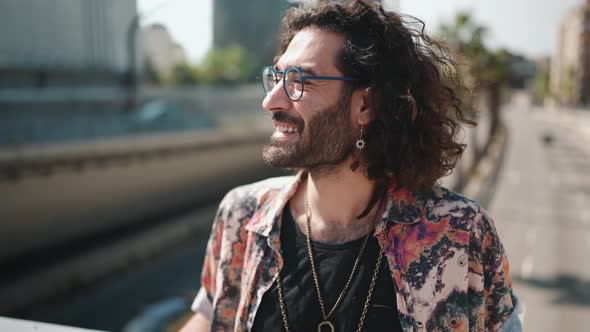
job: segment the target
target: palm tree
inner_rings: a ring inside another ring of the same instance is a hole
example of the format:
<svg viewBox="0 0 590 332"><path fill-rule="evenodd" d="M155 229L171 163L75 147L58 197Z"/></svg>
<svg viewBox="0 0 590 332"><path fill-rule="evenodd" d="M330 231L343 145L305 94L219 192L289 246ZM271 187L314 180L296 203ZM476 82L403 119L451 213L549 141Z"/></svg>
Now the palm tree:
<svg viewBox="0 0 590 332"><path fill-rule="evenodd" d="M489 138L498 131L500 120L501 94L502 88L510 81L510 59L512 55L506 50L490 51L485 45L484 40L487 34L487 30L484 26L477 24L469 13L460 12L455 16L453 24L443 24L440 28L441 33L446 40L450 48L460 55L463 61L458 64L464 69L463 77L467 83L487 93L486 103L490 112L490 119ZM482 152L476 152L476 159L484 155L490 143L489 139Z"/></svg>

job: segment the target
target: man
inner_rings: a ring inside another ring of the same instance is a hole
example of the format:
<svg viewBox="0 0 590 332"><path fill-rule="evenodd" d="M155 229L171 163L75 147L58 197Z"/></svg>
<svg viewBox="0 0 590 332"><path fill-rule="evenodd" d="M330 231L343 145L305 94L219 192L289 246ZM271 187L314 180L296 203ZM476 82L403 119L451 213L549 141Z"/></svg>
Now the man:
<svg viewBox="0 0 590 332"><path fill-rule="evenodd" d="M233 189L222 201L213 224L202 273L201 288L192 306L195 314L183 331L517 331L521 330L516 299L512 291L508 263L491 218L478 204L435 183L452 169L466 146L453 141L461 123L471 123L464 118L459 98L451 85L458 87L452 62L446 57L445 48L426 36L420 28L406 24L398 14L384 11L377 2L355 0L347 5L323 0L319 5L291 9L283 21L280 52L275 66L262 69L262 81L266 96L262 105L271 115L276 129L262 155L273 166L299 170L295 177L275 178Z"/></svg>

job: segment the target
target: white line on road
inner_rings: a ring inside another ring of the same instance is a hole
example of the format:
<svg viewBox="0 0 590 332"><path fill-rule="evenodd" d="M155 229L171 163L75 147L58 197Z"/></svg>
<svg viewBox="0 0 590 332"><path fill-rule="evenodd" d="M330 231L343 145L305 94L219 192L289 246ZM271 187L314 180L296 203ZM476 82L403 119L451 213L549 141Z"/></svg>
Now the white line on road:
<svg viewBox="0 0 590 332"><path fill-rule="evenodd" d="M528 279L532 274L534 266L534 247L536 242L537 236L537 228L535 227L527 230L525 234L525 241L528 253L523 260L521 264L521 278Z"/></svg>
<svg viewBox="0 0 590 332"><path fill-rule="evenodd" d="M581 206L585 206L586 200L586 195L583 191L579 191L577 192L575 197L577 204Z"/></svg>
<svg viewBox="0 0 590 332"><path fill-rule="evenodd" d="M528 229L525 235L525 239L527 246L528 249L533 249L534 246L536 241L537 235L537 228L535 227Z"/></svg>
<svg viewBox="0 0 590 332"><path fill-rule="evenodd" d="M534 265L534 257L531 255L527 255L523 260L521 264L521 277L524 279L529 279L532 274L533 269Z"/></svg>
<svg viewBox="0 0 590 332"><path fill-rule="evenodd" d="M508 173L508 180L510 184L516 185L520 184L520 172L517 170L510 170Z"/></svg>

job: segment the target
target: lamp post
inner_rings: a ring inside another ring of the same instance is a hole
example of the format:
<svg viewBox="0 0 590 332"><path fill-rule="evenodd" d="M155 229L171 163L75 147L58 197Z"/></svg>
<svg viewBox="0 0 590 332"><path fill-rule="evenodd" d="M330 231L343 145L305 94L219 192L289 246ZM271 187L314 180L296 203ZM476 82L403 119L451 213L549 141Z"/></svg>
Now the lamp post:
<svg viewBox="0 0 590 332"><path fill-rule="evenodd" d="M127 71L125 81L127 92L127 99L125 105L125 110L130 111L136 111L139 105L138 90L138 82L136 54L137 31L139 28L140 14L138 13L133 18L128 26L127 33L127 54L128 58L127 65Z"/></svg>
<svg viewBox="0 0 590 332"><path fill-rule="evenodd" d="M127 71L125 79L125 83L127 91L127 98L125 104L125 110L130 111L137 111L140 104L139 87L140 80L137 68L137 33L139 29L141 20L153 14L171 3L174 0L165 0L154 8L144 13L136 13L128 25L126 38L127 44Z"/></svg>

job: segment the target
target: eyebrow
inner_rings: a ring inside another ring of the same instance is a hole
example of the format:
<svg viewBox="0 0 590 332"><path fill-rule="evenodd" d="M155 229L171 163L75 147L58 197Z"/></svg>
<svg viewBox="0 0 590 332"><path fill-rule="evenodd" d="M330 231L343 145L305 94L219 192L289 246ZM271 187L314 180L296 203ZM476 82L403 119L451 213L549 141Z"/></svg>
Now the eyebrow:
<svg viewBox="0 0 590 332"><path fill-rule="evenodd" d="M312 76L318 76L310 67L300 66L299 67L302 73L306 73Z"/></svg>
<svg viewBox="0 0 590 332"><path fill-rule="evenodd" d="M290 67L296 67L300 69L303 74L305 74L313 76L319 76L309 67L305 66L293 65L290 65L285 67L285 68ZM277 71L282 71L282 70L278 68L278 65L274 65L274 69Z"/></svg>

